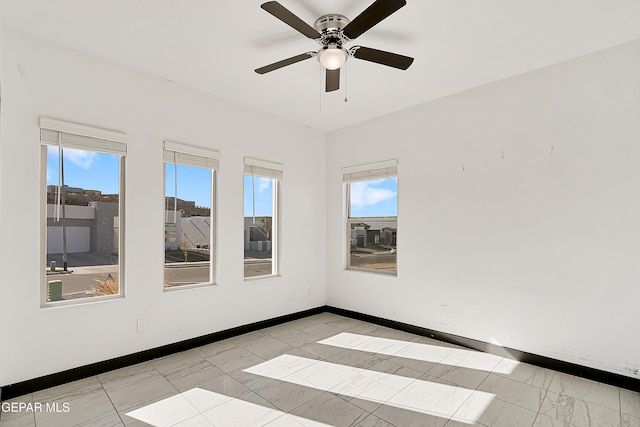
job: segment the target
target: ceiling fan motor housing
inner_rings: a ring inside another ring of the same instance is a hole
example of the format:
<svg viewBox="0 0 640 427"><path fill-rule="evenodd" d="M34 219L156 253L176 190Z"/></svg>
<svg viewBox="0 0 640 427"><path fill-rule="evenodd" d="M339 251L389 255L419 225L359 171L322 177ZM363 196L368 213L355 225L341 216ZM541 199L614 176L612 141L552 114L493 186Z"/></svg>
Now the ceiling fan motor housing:
<svg viewBox="0 0 640 427"><path fill-rule="evenodd" d="M331 44L336 44L340 46L348 40L342 32L342 29L351 21L343 15L339 14L328 14L322 16L315 21L314 27L321 35L320 43L324 46Z"/></svg>

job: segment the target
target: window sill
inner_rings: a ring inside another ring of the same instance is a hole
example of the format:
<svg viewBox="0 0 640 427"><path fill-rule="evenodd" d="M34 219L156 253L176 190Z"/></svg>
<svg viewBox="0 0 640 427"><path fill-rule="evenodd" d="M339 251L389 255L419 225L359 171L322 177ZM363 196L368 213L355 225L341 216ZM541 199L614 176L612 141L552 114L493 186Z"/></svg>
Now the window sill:
<svg viewBox="0 0 640 427"><path fill-rule="evenodd" d="M349 271L367 273L372 274L397 278L397 271L387 271L371 269L354 267L348 267L343 270L344 271Z"/></svg>
<svg viewBox="0 0 640 427"><path fill-rule="evenodd" d="M213 288L218 286L215 282L207 282L205 283L200 283L184 285L172 286L163 288L163 292L169 293L192 290L207 288Z"/></svg>
<svg viewBox="0 0 640 427"><path fill-rule="evenodd" d="M41 309L55 309L79 306L95 304L110 303L108 302L124 300L126 296L119 294L118 295L96 296L97 297L82 298L67 300L51 302L45 302L41 304Z"/></svg>
<svg viewBox="0 0 640 427"><path fill-rule="evenodd" d="M244 280L246 282L253 282L263 280L276 279L282 277L281 275L276 274L274 275L268 275L249 277L245 277Z"/></svg>

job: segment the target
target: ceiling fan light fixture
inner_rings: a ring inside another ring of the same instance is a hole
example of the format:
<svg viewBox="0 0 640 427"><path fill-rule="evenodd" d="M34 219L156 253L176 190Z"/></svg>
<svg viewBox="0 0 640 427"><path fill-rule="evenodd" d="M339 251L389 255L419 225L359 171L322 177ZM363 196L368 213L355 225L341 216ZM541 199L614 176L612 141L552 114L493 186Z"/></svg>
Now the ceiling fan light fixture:
<svg viewBox="0 0 640 427"><path fill-rule="evenodd" d="M348 56L347 52L343 48L325 46L317 52L317 56L318 60L325 69L330 70L335 70L341 68L347 60Z"/></svg>

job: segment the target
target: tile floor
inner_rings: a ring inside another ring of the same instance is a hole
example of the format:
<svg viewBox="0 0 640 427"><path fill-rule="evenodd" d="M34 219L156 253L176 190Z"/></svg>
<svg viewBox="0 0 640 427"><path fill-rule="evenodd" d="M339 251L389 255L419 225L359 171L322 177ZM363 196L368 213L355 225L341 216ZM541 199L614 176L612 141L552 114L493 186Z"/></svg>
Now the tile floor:
<svg viewBox="0 0 640 427"><path fill-rule="evenodd" d="M432 426L549 426L640 427L640 394L626 390L413 335L327 313L323 313L141 364L121 369L13 399L8 403L43 404L43 411L3 412L0 418L0 427L27 426L49 427L62 426L267 426L271 427L300 426L427 427ZM57 404L58 411L46 409L46 404Z"/></svg>

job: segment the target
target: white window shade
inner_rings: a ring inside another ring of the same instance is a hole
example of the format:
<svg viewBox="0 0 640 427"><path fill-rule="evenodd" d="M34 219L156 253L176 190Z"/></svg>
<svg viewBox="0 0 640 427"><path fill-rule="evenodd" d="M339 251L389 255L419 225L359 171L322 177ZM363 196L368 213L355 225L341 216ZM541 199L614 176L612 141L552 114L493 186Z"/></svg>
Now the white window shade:
<svg viewBox="0 0 640 427"><path fill-rule="evenodd" d="M342 169L343 177L343 182L347 183L368 180L388 178L397 176L397 162L396 159L347 167Z"/></svg>
<svg viewBox="0 0 640 427"><path fill-rule="evenodd" d="M185 165L203 168L218 169L219 167L220 152L216 150L200 147L185 144L171 141L164 141L164 162L177 163Z"/></svg>
<svg viewBox="0 0 640 427"><path fill-rule="evenodd" d="M126 138L126 134L118 132L107 130L51 119L41 118L40 123L41 130L40 135L41 144L46 145L59 145L64 148L73 148L83 150L99 152L125 156L127 151Z"/></svg>
<svg viewBox="0 0 640 427"><path fill-rule="evenodd" d="M245 159L244 174L276 179L281 179L283 175L283 165L280 163L273 162L247 157Z"/></svg>

